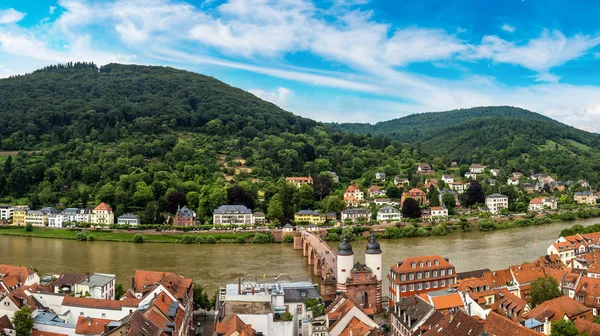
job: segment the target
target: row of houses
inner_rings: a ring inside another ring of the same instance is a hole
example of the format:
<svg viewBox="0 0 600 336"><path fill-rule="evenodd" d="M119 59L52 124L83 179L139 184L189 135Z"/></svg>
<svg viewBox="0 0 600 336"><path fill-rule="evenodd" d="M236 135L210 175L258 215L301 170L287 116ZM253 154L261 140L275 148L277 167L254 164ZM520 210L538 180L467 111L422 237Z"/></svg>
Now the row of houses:
<svg viewBox="0 0 600 336"><path fill-rule="evenodd" d="M35 227L44 227L61 228L67 223L90 223L94 225L108 225L115 224L114 214L112 208L103 202L94 208L67 208L61 211L51 207L46 207L36 210L32 210L27 206L10 206L8 205L0 206L0 220L8 221L14 225L23 226L29 224ZM121 224L134 226L140 224L139 219L136 215L130 214L125 214L117 218L117 223Z"/></svg>
<svg viewBox="0 0 600 336"><path fill-rule="evenodd" d="M20 266L0 265L0 325L4 333L14 336L14 328L11 323L15 313L23 307L28 307L32 310L33 326L30 335L74 336L79 335L115 335L182 336L195 334L195 327L193 323L193 297L194 285L192 280L170 272L148 271L137 270L132 278L132 287L120 298L115 297L115 275L98 273L80 274L67 273L41 277L31 268Z"/></svg>

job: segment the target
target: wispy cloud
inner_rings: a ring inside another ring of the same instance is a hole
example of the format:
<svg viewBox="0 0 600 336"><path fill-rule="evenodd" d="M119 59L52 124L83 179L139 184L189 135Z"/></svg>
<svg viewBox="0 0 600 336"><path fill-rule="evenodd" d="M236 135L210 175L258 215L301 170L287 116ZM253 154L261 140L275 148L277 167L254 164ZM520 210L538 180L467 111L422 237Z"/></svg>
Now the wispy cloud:
<svg viewBox="0 0 600 336"><path fill-rule="evenodd" d="M289 99L293 94L291 90L283 87L279 87L274 91L266 91L259 89L249 89L248 91L258 97L262 99L273 103L281 107L286 107L287 103Z"/></svg>
<svg viewBox="0 0 600 336"><path fill-rule="evenodd" d="M515 105L541 112L582 127L600 127L587 121L600 109L600 88L593 86L578 86L561 83L553 68L584 56L600 43L600 36L580 34L566 37L561 31L543 30L537 38L526 40L504 39L492 34L476 40L471 33L458 27L445 29L417 26L394 27L391 23L378 21L365 0L333 1L329 9L308 0L229 0L216 6L210 3L197 7L181 1L161 0L116 0L101 2L90 2L82 0L59 0L58 18L34 27L17 27L10 25L0 27L0 51L5 55L35 60L52 63L74 60L94 61L100 64L111 62L133 62L149 64L170 64L188 68L212 66L245 71L283 80L270 89L262 85L250 86L249 91L261 98L319 119L346 121L382 120L413 112L430 111L494 104ZM535 74L522 86L508 86L491 77L472 74L467 68L475 62L488 62L491 67L501 62L532 70ZM358 98L330 99L336 103L308 100L292 84L329 88L350 93L364 93ZM428 63L434 66L456 63L455 69L463 75L452 79L416 73L409 70L414 63ZM318 66L311 67L290 62L288 56L297 54L308 55L319 60ZM98 43L106 40L115 41L109 46ZM18 69L11 62L10 69Z"/></svg>
<svg viewBox="0 0 600 336"><path fill-rule="evenodd" d="M20 21L25 17L25 13L19 12L12 8L8 8L10 9L0 10L0 24L6 24L15 23Z"/></svg>
<svg viewBox="0 0 600 336"><path fill-rule="evenodd" d="M502 26L501 25L501 29L507 32L512 33L517 29L515 27L510 25L510 24L507 23Z"/></svg>

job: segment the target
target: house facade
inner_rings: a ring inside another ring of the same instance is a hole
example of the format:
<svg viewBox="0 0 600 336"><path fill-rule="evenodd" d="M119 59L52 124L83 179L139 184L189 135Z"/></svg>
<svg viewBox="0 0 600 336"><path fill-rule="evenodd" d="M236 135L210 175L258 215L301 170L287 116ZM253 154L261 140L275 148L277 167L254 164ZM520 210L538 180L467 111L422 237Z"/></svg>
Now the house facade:
<svg viewBox="0 0 600 336"><path fill-rule="evenodd" d="M350 206L355 207L360 205L364 199L364 194L361 190L358 185L358 183L353 184L355 185L349 185L344 195L344 200L348 206Z"/></svg>
<svg viewBox="0 0 600 336"><path fill-rule="evenodd" d="M254 225L254 219L253 212L244 205L223 205L213 211L213 224L218 225ZM195 212L194 214L194 222L195 220Z"/></svg>
<svg viewBox="0 0 600 336"><path fill-rule="evenodd" d="M596 204L596 200L595 196L592 192L585 190L587 191L579 192L575 192L574 195L574 201L578 203L579 204L585 204L589 205Z"/></svg>
<svg viewBox="0 0 600 336"><path fill-rule="evenodd" d="M24 226L26 223L26 218L27 212L30 208L27 206L15 206L13 209L13 219L12 223L13 225Z"/></svg>
<svg viewBox="0 0 600 336"><path fill-rule="evenodd" d="M362 219L362 220L367 221L371 220L371 210L366 208L354 208L350 209L346 209L342 211L341 216L341 220L343 221L350 220L354 223Z"/></svg>
<svg viewBox="0 0 600 336"><path fill-rule="evenodd" d="M108 205L103 202L96 207L92 210L91 215L91 223L94 224L106 225L110 225L114 224L114 216L112 208Z"/></svg>
<svg viewBox="0 0 600 336"><path fill-rule="evenodd" d="M140 220L138 216L134 214L125 214L123 215L118 217L117 222L119 225L123 225L136 226L140 224Z"/></svg>
<svg viewBox="0 0 600 336"><path fill-rule="evenodd" d="M487 167L480 164L471 164L469 168L469 172L470 172L474 174L479 174L484 172L486 168Z"/></svg>
<svg viewBox="0 0 600 336"><path fill-rule="evenodd" d="M403 202L408 198L412 198L416 200L419 204L427 204L428 202L426 193L420 189L416 188L413 188L407 192L403 193L401 203L405 203Z"/></svg>
<svg viewBox="0 0 600 336"><path fill-rule="evenodd" d="M390 206L385 206L381 208L380 208L377 213L377 220L381 222L400 222L402 219L402 214L397 208Z"/></svg>
<svg viewBox="0 0 600 336"><path fill-rule="evenodd" d="M315 224L322 224L326 222L326 215L318 211L308 210L302 210L295 213L294 218L295 222L300 223L298 222L303 222Z"/></svg>
<svg viewBox="0 0 600 336"><path fill-rule="evenodd" d="M546 209L554 210L557 209L557 201L555 198L547 197L536 197L530 201L528 209L530 210L528 211L540 211Z"/></svg>
<svg viewBox="0 0 600 336"><path fill-rule="evenodd" d="M502 209L504 209L508 208L508 197L504 195L500 194L494 194L486 196L485 201L486 206L489 210L491 213L495 214L499 213Z"/></svg>
<svg viewBox="0 0 600 336"><path fill-rule="evenodd" d="M313 183L313 178L310 176L306 177L290 177L286 178L286 182L294 184L297 187L299 187L303 185L303 184L307 184L312 185Z"/></svg>
<svg viewBox="0 0 600 336"><path fill-rule="evenodd" d="M456 283L457 279L455 268L447 259L436 255L428 256L410 257L393 265L389 272L388 277L390 283L389 292L389 305L391 309L402 297L410 297L414 295L446 288Z"/></svg>
<svg viewBox="0 0 600 336"><path fill-rule="evenodd" d="M386 194L385 190L383 190L378 186L372 185L368 190L369 197L372 198L381 197L386 195Z"/></svg>

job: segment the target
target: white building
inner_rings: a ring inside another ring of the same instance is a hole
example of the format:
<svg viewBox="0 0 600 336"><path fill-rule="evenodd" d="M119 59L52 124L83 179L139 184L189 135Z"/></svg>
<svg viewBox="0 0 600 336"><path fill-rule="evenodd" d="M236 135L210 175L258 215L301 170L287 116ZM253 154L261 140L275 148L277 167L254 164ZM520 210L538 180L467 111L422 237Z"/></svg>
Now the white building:
<svg viewBox="0 0 600 336"><path fill-rule="evenodd" d="M12 219L13 215L13 207L8 205L4 205L0 206L0 220L7 220Z"/></svg>
<svg viewBox="0 0 600 336"><path fill-rule="evenodd" d="M252 211L243 205L223 205L213 211L213 224L218 225L254 225L254 217Z"/></svg>
<svg viewBox="0 0 600 336"><path fill-rule="evenodd" d="M448 184L449 183L454 183L455 181L453 176L451 175L444 174L442 177L442 179L444 182Z"/></svg>
<svg viewBox="0 0 600 336"><path fill-rule="evenodd" d="M489 210L491 213L495 214L499 213L502 209L508 208L508 197L504 195L500 194L491 194L493 195L486 196L485 201L486 206Z"/></svg>
<svg viewBox="0 0 600 336"><path fill-rule="evenodd" d="M577 254L585 252L585 246L581 244L567 241L562 242L556 242L549 246L547 250L547 255L558 255L565 266L569 263L572 259L575 259ZM580 248L582 249L580 253Z"/></svg>
<svg viewBox="0 0 600 336"><path fill-rule="evenodd" d="M138 216L133 214L125 214L123 215L118 217L117 221L119 225L123 225L136 226L140 224L140 220Z"/></svg>
<svg viewBox="0 0 600 336"><path fill-rule="evenodd" d="M64 216L62 213L50 213L47 215L48 219L48 226L52 228L63 228Z"/></svg>
<svg viewBox="0 0 600 336"><path fill-rule="evenodd" d="M464 192L468 187L468 185L464 183L459 182L455 182L453 183L448 183L448 185L447 185L450 189L455 191L460 194L464 193Z"/></svg>
<svg viewBox="0 0 600 336"><path fill-rule="evenodd" d="M375 174L375 178L380 181L385 181L386 177L386 174L382 172L378 172Z"/></svg>
<svg viewBox="0 0 600 336"><path fill-rule="evenodd" d="M92 209L88 208L84 208L86 209L78 209L77 213L75 217L75 222L82 223L91 223L91 219Z"/></svg>
<svg viewBox="0 0 600 336"><path fill-rule="evenodd" d="M252 328L266 336L296 336L302 333L305 323L309 323L312 313L308 311L304 301L308 299L321 299L320 295L311 282L293 282L277 279L272 283L259 283L254 279L241 278L237 284L227 284L225 288L220 289L217 302L218 316L224 316L230 314L235 314L246 324L251 324ZM292 321L282 321L281 316L287 311L293 315Z"/></svg>
<svg viewBox="0 0 600 336"><path fill-rule="evenodd" d="M85 276L83 280L79 282L75 285L75 293L81 294L83 295L87 293L89 298L104 299L106 300L111 299L115 299L115 275L111 274L95 273L87 274Z"/></svg>
<svg viewBox="0 0 600 336"><path fill-rule="evenodd" d="M377 213L377 220L381 222L400 222L402 219L402 213L397 209L391 206L385 206L381 208L380 208Z"/></svg>
<svg viewBox="0 0 600 336"><path fill-rule="evenodd" d="M445 205L440 206L442 207L431 207L430 209L431 213L430 215L432 219L439 218L443 218L448 217L448 210L445 206Z"/></svg>
<svg viewBox="0 0 600 336"><path fill-rule="evenodd" d="M538 211L546 209L550 209L552 210L557 209L557 201L555 198L547 197L537 197L533 199L532 199L529 204L529 211Z"/></svg>
<svg viewBox="0 0 600 336"><path fill-rule="evenodd" d="M348 219L352 221L353 223L358 221L361 218L367 221L371 220L371 210L366 208L352 208L350 209L346 209L342 211L341 216L341 220L344 221Z"/></svg>
<svg viewBox="0 0 600 336"><path fill-rule="evenodd" d="M469 168L469 172L476 174L483 173L486 168L487 167L479 164L471 164Z"/></svg>
<svg viewBox="0 0 600 336"><path fill-rule="evenodd" d="M66 223L70 223L77 222L77 215L79 211L79 209L75 208L67 208L62 211L63 218L63 222Z"/></svg>
<svg viewBox="0 0 600 336"><path fill-rule="evenodd" d="M470 179L475 180L477 179L477 174L472 172L466 172L464 176L466 179Z"/></svg>
<svg viewBox="0 0 600 336"><path fill-rule="evenodd" d="M514 176L509 178L508 177L507 183L508 185L512 185L514 186L519 185L520 180L519 179L519 178Z"/></svg>

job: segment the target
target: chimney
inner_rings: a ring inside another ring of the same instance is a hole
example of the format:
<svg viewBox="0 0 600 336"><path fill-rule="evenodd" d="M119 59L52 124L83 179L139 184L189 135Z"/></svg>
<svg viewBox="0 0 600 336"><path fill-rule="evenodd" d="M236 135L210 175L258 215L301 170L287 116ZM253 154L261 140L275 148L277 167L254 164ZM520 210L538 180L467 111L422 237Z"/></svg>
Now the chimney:
<svg viewBox="0 0 600 336"><path fill-rule="evenodd" d="M238 295L242 294L241 293L241 278L238 278Z"/></svg>
<svg viewBox="0 0 600 336"><path fill-rule="evenodd" d="M132 277L131 280L131 288L135 290L134 291L136 290L135 283L135 277Z"/></svg>
<svg viewBox="0 0 600 336"><path fill-rule="evenodd" d="M85 272L85 277L86 281L89 281L90 277L90 272Z"/></svg>
<svg viewBox="0 0 600 336"><path fill-rule="evenodd" d="M92 325L92 318L91 317L87 317L89 327L90 326Z"/></svg>

